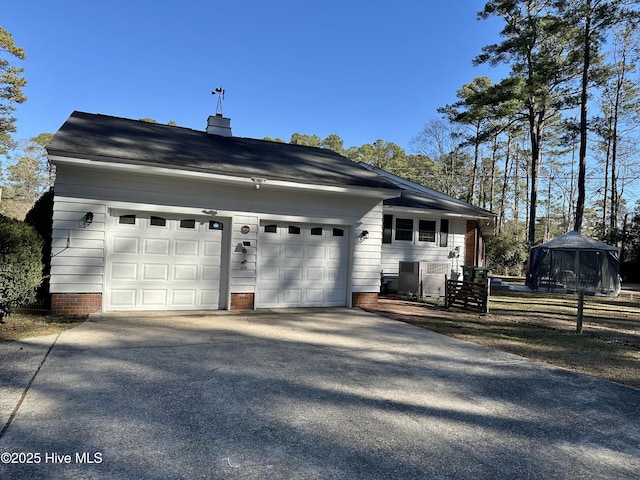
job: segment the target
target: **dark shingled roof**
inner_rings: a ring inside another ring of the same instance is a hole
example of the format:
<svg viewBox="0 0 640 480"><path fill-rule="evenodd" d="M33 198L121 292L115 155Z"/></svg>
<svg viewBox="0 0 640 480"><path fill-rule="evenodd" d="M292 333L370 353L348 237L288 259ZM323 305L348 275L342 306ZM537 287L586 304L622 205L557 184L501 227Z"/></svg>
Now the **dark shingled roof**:
<svg viewBox="0 0 640 480"><path fill-rule="evenodd" d="M369 165L365 165L366 168L383 176L403 190L401 196L384 200L384 205L420 209L437 210L445 212L467 215L471 217L494 218L495 214L480 207L475 206L430 188L405 179L396 175L376 167Z"/></svg>
<svg viewBox="0 0 640 480"><path fill-rule="evenodd" d="M379 188L397 190L397 186L385 178L330 150L247 138L221 136L191 129L75 111L54 136L46 148L50 155L85 158L118 163L149 165L199 171L216 174L247 177L260 177L269 180L291 181L326 186Z"/></svg>

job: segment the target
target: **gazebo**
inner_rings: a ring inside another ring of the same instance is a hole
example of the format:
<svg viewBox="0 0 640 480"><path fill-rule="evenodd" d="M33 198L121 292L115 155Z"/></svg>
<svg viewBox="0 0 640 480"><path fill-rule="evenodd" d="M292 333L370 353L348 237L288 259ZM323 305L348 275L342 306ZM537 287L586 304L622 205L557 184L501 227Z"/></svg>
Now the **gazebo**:
<svg viewBox="0 0 640 480"><path fill-rule="evenodd" d="M573 231L530 249L526 275L526 285L533 290L544 290L562 292L571 292L581 290L597 295L608 296L616 296L620 293L619 260L619 248L595 240Z"/></svg>

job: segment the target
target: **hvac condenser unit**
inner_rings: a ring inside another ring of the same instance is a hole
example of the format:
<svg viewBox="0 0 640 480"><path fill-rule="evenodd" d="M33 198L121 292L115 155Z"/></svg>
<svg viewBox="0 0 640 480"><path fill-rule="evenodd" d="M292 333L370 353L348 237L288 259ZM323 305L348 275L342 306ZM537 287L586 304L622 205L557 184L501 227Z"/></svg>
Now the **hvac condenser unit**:
<svg viewBox="0 0 640 480"><path fill-rule="evenodd" d="M398 293L418 297L439 297L445 295L445 287L446 277L450 270L450 263L444 263L417 261L399 261Z"/></svg>

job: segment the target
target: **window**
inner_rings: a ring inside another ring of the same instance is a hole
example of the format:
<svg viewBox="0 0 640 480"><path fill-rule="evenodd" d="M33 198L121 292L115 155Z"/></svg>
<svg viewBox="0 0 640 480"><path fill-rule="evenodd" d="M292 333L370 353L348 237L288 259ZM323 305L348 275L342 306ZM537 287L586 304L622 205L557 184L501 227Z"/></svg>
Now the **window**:
<svg viewBox="0 0 640 480"><path fill-rule="evenodd" d="M277 225L275 224L271 224L269 225L265 225L264 228L264 232L267 233L277 233Z"/></svg>
<svg viewBox="0 0 640 480"><path fill-rule="evenodd" d="M418 240L426 242L436 242L436 222L428 220L419 220L419 236Z"/></svg>
<svg viewBox="0 0 640 480"><path fill-rule="evenodd" d="M180 228L189 229L194 229L195 227L195 219L186 219L180 221Z"/></svg>
<svg viewBox="0 0 640 480"><path fill-rule="evenodd" d="M333 236L336 237L343 237L344 235L344 230L339 228L333 228Z"/></svg>
<svg viewBox="0 0 640 480"><path fill-rule="evenodd" d="M221 222L215 221L209 221L209 230L223 230L223 225Z"/></svg>
<svg viewBox="0 0 640 480"><path fill-rule="evenodd" d="M323 231L322 227L313 227L315 228L311 228L310 234L313 236L322 236L323 232Z"/></svg>
<svg viewBox="0 0 640 480"><path fill-rule="evenodd" d="M291 234L296 234L296 235L300 234L300 227L296 226L289 226L288 229L288 233Z"/></svg>
<svg viewBox="0 0 640 480"><path fill-rule="evenodd" d="M136 215L121 215L119 218L119 224L135 225L136 221Z"/></svg>
<svg viewBox="0 0 640 480"><path fill-rule="evenodd" d="M447 219L441 219L440 226L440 239L439 246L442 247L447 247L448 245L449 222L449 220Z"/></svg>
<svg viewBox="0 0 640 480"><path fill-rule="evenodd" d="M396 221L396 227L395 240L404 241L413 241L413 219L405 219L397 218Z"/></svg>
<svg viewBox="0 0 640 480"><path fill-rule="evenodd" d="M392 243L392 235L393 219L393 215L383 215L383 234L382 243L386 243L388 244Z"/></svg>
<svg viewBox="0 0 640 480"><path fill-rule="evenodd" d="M163 227L166 226L166 219L164 218L155 216L151 216L150 219L150 225L153 226L159 226Z"/></svg>

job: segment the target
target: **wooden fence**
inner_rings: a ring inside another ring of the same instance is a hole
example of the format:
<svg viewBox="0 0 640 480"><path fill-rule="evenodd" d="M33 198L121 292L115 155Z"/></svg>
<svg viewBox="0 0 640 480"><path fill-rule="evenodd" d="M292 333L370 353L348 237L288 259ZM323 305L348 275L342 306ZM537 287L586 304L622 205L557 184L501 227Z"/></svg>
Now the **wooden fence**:
<svg viewBox="0 0 640 480"><path fill-rule="evenodd" d="M451 280L446 280L445 299L445 307L450 308L454 306L466 309L478 310L483 314L488 313L488 303L490 290L489 285L489 279L482 283Z"/></svg>

